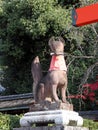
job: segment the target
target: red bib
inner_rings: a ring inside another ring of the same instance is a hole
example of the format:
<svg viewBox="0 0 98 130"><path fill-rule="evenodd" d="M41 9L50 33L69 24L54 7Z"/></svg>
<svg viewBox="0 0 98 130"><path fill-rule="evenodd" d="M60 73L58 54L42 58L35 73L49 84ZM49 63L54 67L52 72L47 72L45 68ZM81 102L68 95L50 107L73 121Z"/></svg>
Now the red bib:
<svg viewBox="0 0 98 130"><path fill-rule="evenodd" d="M67 71L66 62L65 64L64 56L63 55L59 55L57 56L53 55L51 61L49 71L54 70L62 70Z"/></svg>

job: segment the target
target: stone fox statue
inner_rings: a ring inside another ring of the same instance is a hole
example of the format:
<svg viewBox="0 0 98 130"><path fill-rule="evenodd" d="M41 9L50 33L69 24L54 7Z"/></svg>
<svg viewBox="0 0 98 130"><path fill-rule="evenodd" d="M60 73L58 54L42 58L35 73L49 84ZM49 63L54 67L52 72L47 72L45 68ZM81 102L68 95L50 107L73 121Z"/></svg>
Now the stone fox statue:
<svg viewBox="0 0 98 130"><path fill-rule="evenodd" d="M49 46L51 50L51 53L52 57L49 70L45 77L43 77L42 71L40 63L38 56L36 57L35 58L32 63L31 70L33 78L33 92L35 100L35 102L39 103L39 102L47 100L47 98L51 99L51 101L60 102L61 102L61 100L59 98L57 92L59 88L60 91L63 104L64 103L68 102L66 100L66 96L67 80L67 71L66 64L64 58L64 42L63 38L59 37L52 37L49 41Z"/></svg>

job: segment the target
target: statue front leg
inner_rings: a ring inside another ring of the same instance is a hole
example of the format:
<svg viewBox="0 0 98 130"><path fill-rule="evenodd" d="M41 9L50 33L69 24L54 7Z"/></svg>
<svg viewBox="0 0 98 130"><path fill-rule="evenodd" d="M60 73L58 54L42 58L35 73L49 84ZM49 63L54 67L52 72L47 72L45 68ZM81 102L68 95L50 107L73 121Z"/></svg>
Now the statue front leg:
<svg viewBox="0 0 98 130"><path fill-rule="evenodd" d="M61 88L61 92L62 102L64 103L68 103L66 99L66 92L68 80L67 79L67 74L65 74L64 78L65 76L65 83Z"/></svg>
<svg viewBox="0 0 98 130"><path fill-rule="evenodd" d="M57 85L52 85L52 95L55 102L61 102L59 98L58 99L57 90Z"/></svg>
<svg viewBox="0 0 98 130"><path fill-rule="evenodd" d="M66 87L64 85L61 89L61 93L62 101L63 103L67 103L66 98Z"/></svg>
<svg viewBox="0 0 98 130"><path fill-rule="evenodd" d="M65 85L61 87L61 97L62 97L62 101L63 103L68 103L68 101L66 99L67 80L66 80ZM67 78L66 78L67 79Z"/></svg>

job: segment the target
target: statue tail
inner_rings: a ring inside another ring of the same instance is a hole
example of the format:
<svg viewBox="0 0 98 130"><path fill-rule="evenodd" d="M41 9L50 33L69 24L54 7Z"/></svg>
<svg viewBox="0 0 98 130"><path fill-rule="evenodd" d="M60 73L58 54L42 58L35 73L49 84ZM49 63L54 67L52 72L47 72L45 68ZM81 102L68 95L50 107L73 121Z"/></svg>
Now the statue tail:
<svg viewBox="0 0 98 130"><path fill-rule="evenodd" d="M33 93L35 101L36 103L38 99L38 96L37 98L38 95L38 86L40 85L38 85L43 76L42 71L41 65L39 59L39 58L40 57L36 56L32 63L31 67L31 71L33 79Z"/></svg>

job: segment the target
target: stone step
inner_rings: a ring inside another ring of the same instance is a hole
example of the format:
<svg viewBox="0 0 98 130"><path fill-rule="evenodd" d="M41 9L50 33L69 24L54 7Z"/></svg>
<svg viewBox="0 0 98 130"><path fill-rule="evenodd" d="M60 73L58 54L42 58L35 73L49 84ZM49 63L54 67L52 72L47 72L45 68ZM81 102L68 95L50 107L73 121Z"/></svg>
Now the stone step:
<svg viewBox="0 0 98 130"><path fill-rule="evenodd" d="M17 128L13 128L13 130L89 130L89 128L82 127L72 126L63 126L60 125L56 126L50 126L52 127L48 126L35 127L31 128L33 127L25 127Z"/></svg>

